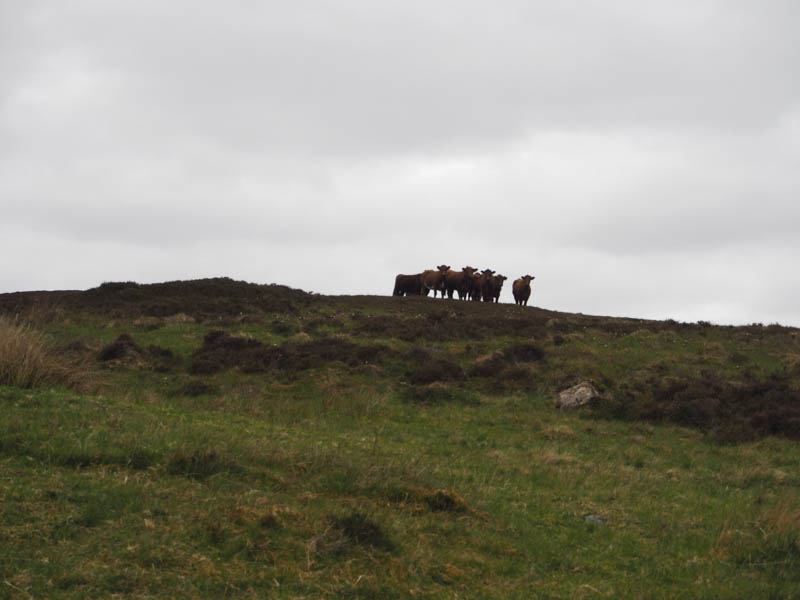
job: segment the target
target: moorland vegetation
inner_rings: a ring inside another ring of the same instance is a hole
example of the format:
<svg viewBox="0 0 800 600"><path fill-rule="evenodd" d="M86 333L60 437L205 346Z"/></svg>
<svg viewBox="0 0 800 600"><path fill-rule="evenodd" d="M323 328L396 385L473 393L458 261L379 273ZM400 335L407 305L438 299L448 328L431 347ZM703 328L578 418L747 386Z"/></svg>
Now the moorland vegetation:
<svg viewBox="0 0 800 600"><path fill-rule="evenodd" d="M579 315L505 304L408 297L322 296L277 285L256 285L223 278L158 284L108 283L87 291L0 294L0 597L189 597L382 598L797 597L800 590L800 331L777 325L737 327ZM576 412L555 409L557 392L588 380L600 395Z"/></svg>

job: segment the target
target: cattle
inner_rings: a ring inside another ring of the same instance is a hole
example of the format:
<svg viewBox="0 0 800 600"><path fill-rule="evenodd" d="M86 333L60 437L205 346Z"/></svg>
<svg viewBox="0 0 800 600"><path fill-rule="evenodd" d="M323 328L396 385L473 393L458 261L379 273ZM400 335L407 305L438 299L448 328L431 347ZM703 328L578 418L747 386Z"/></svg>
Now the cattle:
<svg viewBox="0 0 800 600"><path fill-rule="evenodd" d="M480 273L475 273L472 277L470 281L468 296L470 300L475 301L479 301L481 298L481 292L483 281L485 276Z"/></svg>
<svg viewBox="0 0 800 600"><path fill-rule="evenodd" d="M454 291L458 293L458 299L463 300L468 298L472 282L473 274L478 270L469 266L464 266L461 271L456 271L448 270L444 279L444 285L448 298L452 300Z"/></svg>
<svg viewBox="0 0 800 600"><path fill-rule="evenodd" d="M393 296L420 295L422 290L421 279L422 274L407 275L401 274L397 274L395 281L395 285L393 293Z"/></svg>
<svg viewBox="0 0 800 600"><path fill-rule="evenodd" d="M499 303L499 299L501 292L502 287L504 282L507 278L506 276L497 274L499 275L494 275L493 280L494 287L493 296L495 303Z"/></svg>
<svg viewBox="0 0 800 600"><path fill-rule="evenodd" d="M520 278L515 280L512 285L512 290L516 305L526 306L531 293L530 282L536 277L528 275L525 275Z"/></svg>
<svg viewBox="0 0 800 600"><path fill-rule="evenodd" d="M484 302L493 302L494 298L494 289L495 285L494 280L494 275L495 271L490 269L485 269L482 273L480 292L481 297Z"/></svg>
<svg viewBox="0 0 800 600"><path fill-rule="evenodd" d="M446 274L450 271L450 265L440 265L434 270L426 270L421 275L421 291L423 295L428 296L429 291L433 290L435 299L437 292L441 292L441 297L444 298L445 294L444 283Z"/></svg>

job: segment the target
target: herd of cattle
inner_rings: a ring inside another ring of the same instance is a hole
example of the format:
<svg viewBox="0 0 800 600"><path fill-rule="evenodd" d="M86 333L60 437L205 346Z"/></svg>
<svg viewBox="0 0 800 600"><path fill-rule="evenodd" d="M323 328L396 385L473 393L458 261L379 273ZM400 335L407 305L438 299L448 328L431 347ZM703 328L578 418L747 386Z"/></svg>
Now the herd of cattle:
<svg viewBox="0 0 800 600"><path fill-rule="evenodd" d="M398 274L395 279L394 296L419 295L427 296L431 290L435 297L440 291L442 299L446 295L451 300L455 291L459 299L490 302L498 302L503 284L507 278L490 269L486 269L480 272L474 268L467 266L460 271L454 271L447 265L440 265L434 270L426 270L421 273L410 275ZM516 304L526 306L531 293L530 282L535 278L529 274L513 281L512 290Z"/></svg>

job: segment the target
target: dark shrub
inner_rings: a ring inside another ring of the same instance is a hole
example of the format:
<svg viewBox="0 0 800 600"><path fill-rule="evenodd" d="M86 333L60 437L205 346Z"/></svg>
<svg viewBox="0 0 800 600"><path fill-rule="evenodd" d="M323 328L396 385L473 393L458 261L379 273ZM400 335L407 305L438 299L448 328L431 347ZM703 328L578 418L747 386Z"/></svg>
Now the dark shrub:
<svg viewBox="0 0 800 600"><path fill-rule="evenodd" d="M454 387L441 383L435 383L428 385L406 385L401 388L400 397L403 401L415 404L433 405L448 402L454 402L466 405L475 405L479 402L477 394L471 390Z"/></svg>
<svg viewBox="0 0 800 600"><path fill-rule="evenodd" d="M297 333L298 329L294 323L286 321L278 320L274 320L271 324L271 329L274 334L284 336L289 336L295 333Z"/></svg>
<svg viewBox="0 0 800 600"><path fill-rule="evenodd" d="M453 491L438 490L424 496L424 500L431 511L440 512L449 512L462 513L468 511L468 506L465 500Z"/></svg>
<svg viewBox="0 0 800 600"><path fill-rule="evenodd" d="M535 362L541 360L545 355L544 350L537 345L531 342L520 342L509 346L502 352L506 359L519 362Z"/></svg>
<svg viewBox="0 0 800 600"><path fill-rule="evenodd" d="M168 460L166 464L167 472L174 475L180 475L195 479L203 479L220 472L226 471L235 473L242 471L240 466L230 461L223 460L215 449L203 450L196 449L189 455L185 449L181 448L174 453Z"/></svg>
<svg viewBox="0 0 800 600"><path fill-rule="evenodd" d="M354 512L348 515L340 517L334 516L327 517L332 535L322 542L336 552L340 552L348 550L355 546L365 546L391 552L395 549L395 545L378 524L359 512Z"/></svg>
<svg viewBox="0 0 800 600"><path fill-rule="evenodd" d="M222 331L208 333L204 341L204 345L194 353L190 372L197 374L207 374L228 368L237 367L248 373L258 373L270 371L279 371L288 374L319 367L328 362L337 361L352 367L381 362L385 356L391 353L390 349L382 344L362 345L334 337L327 337L302 343L285 342L279 346L267 346L256 340L234 337Z"/></svg>
<svg viewBox="0 0 800 600"><path fill-rule="evenodd" d="M622 386L593 406L596 414L610 418L674 423L704 431L721 440L732 442L744 441L771 435L800 439L800 391L792 387L785 378L775 376L763 381L749 381L739 384L730 383L711 373L704 372L701 377L679 381L653 378Z"/></svg>
<svg viewBox="0 0 800 600"><path fill-rule="evenodd" d="M217 395L219 392L219 387L198 379L196 380L191 380L176 390L174 395L179 396L197 397L204 395Z"/></svg>
<svg viewBox="0 0 800 600"><path fill-rule="evenodd" d="M101 349L97 356L100 361L123 360L123 359L141 357L143 353L142 349L138 346L129 334L123 332L115 341Z"/></svg>
<svg viewBox="0 0 800 600"><path fill-rule="evenodd" d="M443 358L435 358L413 367L407 371L406 376L412 385L425 385L435 382L458 381L464 379L464 371L458 364L450 360Z"/></svg>
<svg viewBox="0 0 800 600"><path fill-rule="evenodd" d="M516 384L529 383L532 379L533 375L529 367L520 364L516 364L505 367L499 374L499 379L510 384Z"/></svg>
<svg viewBox="0 0 800 600"><path fill-rule="evenodd" d="M165 373L170 371L181 364L180 358L175 356L171 350L155 345L149 345L146 351L146 355L155 371Z"/></svg>

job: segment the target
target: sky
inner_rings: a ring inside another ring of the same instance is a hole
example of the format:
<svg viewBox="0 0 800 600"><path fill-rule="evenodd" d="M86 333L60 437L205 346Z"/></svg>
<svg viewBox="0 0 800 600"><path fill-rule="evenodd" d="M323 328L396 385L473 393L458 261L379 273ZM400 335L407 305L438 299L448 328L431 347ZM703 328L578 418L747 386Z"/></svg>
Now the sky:
<svg viewBox="0 0 800 600"><path fill-rule="evenodd" d="M91 288L107 281L155 282L221 276L258 283L277 283L323 294L391 294L396 273L414 273L443 264L492 269L509 277L500 301L513 302L509 282L525 274L535 275L531 305L566 312L728 324L775 323L800 327L800 4L794 0L548 1L347 0L327 1L0 0L0 292Z"/></svg>

